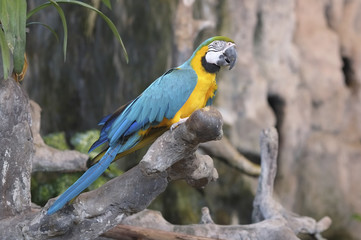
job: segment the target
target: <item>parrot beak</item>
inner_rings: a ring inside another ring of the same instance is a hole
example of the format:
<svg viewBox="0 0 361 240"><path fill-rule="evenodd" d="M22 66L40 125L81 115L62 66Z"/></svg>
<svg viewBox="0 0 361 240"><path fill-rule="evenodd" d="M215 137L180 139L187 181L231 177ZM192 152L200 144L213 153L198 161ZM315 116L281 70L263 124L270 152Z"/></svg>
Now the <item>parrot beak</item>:
<svg viewBox="0 0 361 240"><path fill-rule="evenodd" d="M212 54L212 53L216 54L217 58L216 65L221 66L230 66L229 69L230 71L234 66L237 58L237 54L235 46L236 46L234 43L230 42L228 42L226 47L220 52L211 52L208 54Z"/></svg>
<svg viewBox="0 0 361 240"><path fill-rule="evenodd" d="M230 66L229 69L230 70L233 68L236 62L237 58L237 53L236 48L234 43L233 42L229 47L226 48L223 54L225 58L224 60L226 61L226 65L228 65Z"/></svg>

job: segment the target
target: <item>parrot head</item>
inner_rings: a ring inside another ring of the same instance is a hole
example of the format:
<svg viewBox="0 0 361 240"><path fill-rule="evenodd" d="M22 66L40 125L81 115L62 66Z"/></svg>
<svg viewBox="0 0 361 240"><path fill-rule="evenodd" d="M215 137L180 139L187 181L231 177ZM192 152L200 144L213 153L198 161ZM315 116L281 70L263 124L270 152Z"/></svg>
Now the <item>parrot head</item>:
<svg viewBox="0 0 361 240"><path fill-rule="evenodd" d="M225 66L229 66L229 70L233 68L235 64L237 57L236 46L233 40L229 38L222 36L217 36L208 39L201 44L196 51L203 49L205 46L207 50L204 55L202 59L202 64L206 71L213 73L219 71L220 67Z"/></svg>

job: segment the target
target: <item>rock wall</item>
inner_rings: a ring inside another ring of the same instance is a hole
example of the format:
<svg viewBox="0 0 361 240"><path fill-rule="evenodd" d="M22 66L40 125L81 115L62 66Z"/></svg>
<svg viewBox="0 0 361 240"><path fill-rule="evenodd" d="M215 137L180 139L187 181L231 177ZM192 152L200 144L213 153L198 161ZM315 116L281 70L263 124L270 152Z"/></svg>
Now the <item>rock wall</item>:
<svg viewBox="0 0 361 240"><path fill-rule="evenodd" d="M207 37L217 34L227 35L236 41L238 52L238 61L234 70L222 74L219 78L219 88L216 104L222 112L228 126L224 131L238 150L252 158L259 158L259 131L275 124L280 134L279 170L276 187L281 203L298 213L315 217L329 215L334 223L328 233L330 239L357 239L361 234L360 223L353 219L352 214L361 213L361 189L359 184L361 168L361 113L360 94L361 72L361 2L356 0L272 0L179 1L175 2L151 0L139 3L135 1L114 1L112 12L101 5L101 9L116 23L130 56L130 64L126 64L119 45L101 18L93 18L94 25L86 25L90 20L88 12L73 6L64 6L69 24L69 44L67 62L63 62L60 46L46 29L31 27L28 37L29 74L24 84L30 96L40 104L43 110L43 132L63 130L70 132L94 127L97 121L120 105L135 97L151 82L168 68L181 62L190 50L177 41L181 35L184 42L195 42L195 46ZM38 15L36 20L48 23L62 33L60 21L54 11L49 10ZM28 2L31 9L38 1L32 0Z"/></svg>
<svg viewBox="0 0 361 240"><path fill-rule="evenodd" d="M253 26L247 30L241 30L234 34L235 29L227 29L225 32L235 38L236 42L247 43L238 45L239 54L242 60L238 62L234 78L226 79L220 87L228 89L219 93L218 104L234 117L229 119L232 126L230 137L239 150L249 153L257 154L258 150L256 133L274 120L280 134L281 151L279 158L280 169L276 188L283 204L303 214L309 214L317 218L328 214L335 221L328 235L336 239L358 239L360 222L353 219L352 215L361 212L360 181L361 162L360 121L360 49L360 35L359 21L361 6L359 1L313 1L309 0L287 1L246 1L229 4L230 19L237 19L238 27ZM233 9L245 8L251 17L241 19L239 15L244 14ZM237 82L246 81L241 91L235 88Z"/></svg>

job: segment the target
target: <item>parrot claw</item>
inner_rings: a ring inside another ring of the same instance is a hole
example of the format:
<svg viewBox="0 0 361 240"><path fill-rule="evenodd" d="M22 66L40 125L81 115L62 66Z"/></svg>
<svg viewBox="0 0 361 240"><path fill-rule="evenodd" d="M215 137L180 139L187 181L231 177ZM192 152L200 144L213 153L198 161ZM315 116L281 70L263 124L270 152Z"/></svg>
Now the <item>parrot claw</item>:
<svg viewBox="0 0 361 240"><path fill-rule="evenodd" d="M170 130L172 131L176 128L181 124L185 123L189 117L185 117L187 118L182 118L177 122L171 125Z"/></svg>

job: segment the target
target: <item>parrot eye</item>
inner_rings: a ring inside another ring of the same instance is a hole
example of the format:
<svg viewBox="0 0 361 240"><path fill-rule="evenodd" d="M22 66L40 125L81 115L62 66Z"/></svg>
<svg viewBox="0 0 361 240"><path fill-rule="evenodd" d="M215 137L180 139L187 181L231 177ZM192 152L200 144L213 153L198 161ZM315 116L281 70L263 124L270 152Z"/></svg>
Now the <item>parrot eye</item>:
<svg viewBox="0 0 361 240"><path fill-rule="evenodd" d="M211 44L210 43L208 47L210 52L215 51L220 51L224 49L226 45L226 42L217 40L215 42L214 40Z"/></svg>

